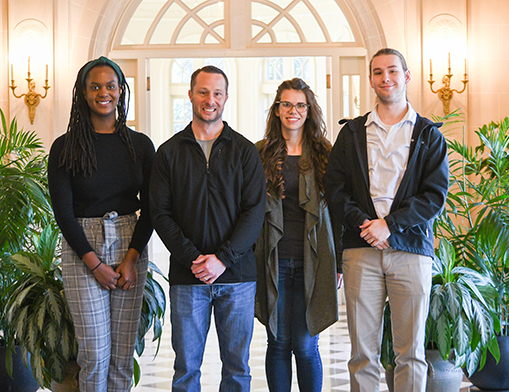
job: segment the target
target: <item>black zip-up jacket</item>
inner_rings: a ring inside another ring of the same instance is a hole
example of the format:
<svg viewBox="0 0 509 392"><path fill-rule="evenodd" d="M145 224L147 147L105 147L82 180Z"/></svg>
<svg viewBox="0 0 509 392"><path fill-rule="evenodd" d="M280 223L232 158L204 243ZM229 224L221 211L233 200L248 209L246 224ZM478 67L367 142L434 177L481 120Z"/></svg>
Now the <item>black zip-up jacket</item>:
<svg viewBox="0 0 509 392"><path fill-rule="evenodd" d="M266 180L260 157L254 145L244 137L230 128L224 121L224 128L213 145L208 164L205 156L192 131L191 124L160 146L155 157L150 186L150 209L154 227L159 236L170 252L170 270L169 277L171 285L204 284L191 273L192 262L201 254L214 254L228 268L214 283L236 283L256 280L256 266L253 248L261 229L265 213L266 193Z"/></svg>
<svg viewBox="0 0 509 392"><path fill-rule="evenodd" d="M446 140L438 129L443 124L435 123L418 115L412 135L407 167L396 194L389 214L385 218L390 231L389 243L392 248L433 257L434 253L433 240L433 223L444 207L448 190L449 170ZM334 223L343 225L343 239L335 239L341 251L348 248L371 247L361 236L359 226L366 220L378 219L370 193L365 122L369 113L352 120L348 120L340 132L329 158L329 163L324 177L326 197Z"/></svg>

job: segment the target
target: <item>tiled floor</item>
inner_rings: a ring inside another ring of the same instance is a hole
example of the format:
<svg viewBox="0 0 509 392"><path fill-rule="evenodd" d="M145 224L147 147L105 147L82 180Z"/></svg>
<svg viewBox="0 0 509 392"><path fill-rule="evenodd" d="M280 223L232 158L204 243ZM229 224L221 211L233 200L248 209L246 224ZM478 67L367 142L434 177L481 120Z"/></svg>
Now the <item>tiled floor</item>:
<svg viewBox="0 0 509 392"><path fill-rule="evenodd" d="M338 322L320 334L320 350L324 369L323 392L336 391L350 391L347 364L349 358L350 346L346 322L346 313L343 304L340 308L340 318ZM171 391L171 380L173 373L173 361L174 357L170 339L171 331L169 321L164 325L163 338L158 355L155 358L156 344L147 339L145 352L142 357L138 359L142 372L140 384L132 389L133 392L160 392ZM266 335L265 328L255 319L254 337L252 342L250 362L252 378L252 391L267 391L264 368L264 361L266 346ZM220 364L217 340L215 331L212 325L209 335L202 367L202 392L217 392L220 379ZM462 382L461 392L468 392L470 384L469 382ZM382 380L380 392L388 391L382 371ZM294 365L294 373L292 391L298 391ZM40 392L47 391L41 389Z"/></svg>
<svg viewBox="0 0 509 392"><path fill-rule="evenodd" d="M349 376L347 370L347 361L349 357L350 346L346 322L346 314L344 306L340 306L340 320L320 335L320 349L324 370L324 378L323 391L349 391ZM139 360L142 371L141 381L138 386L132 389L133 392L162 392L171 390L171 380L173 372L173 353L170 340L170 325L168 321L164 328L164 338L158 355L154 359L153 354L155 349L154 345L148 345L144 354ZM251 357L250 362L252 377L252 391L267 391L264 369L264 359L266 347L266 335L265 328L256 320L251 350ZM205 353L204 362L202 368L202 392L217 392L220 379L220 364L217 341L214 328L211 328ZM468 392L469 382L463 382L461 392ZM381 392L387 391L387 387L382 376ZM298 391L295 375L292 391Z"/></svg>

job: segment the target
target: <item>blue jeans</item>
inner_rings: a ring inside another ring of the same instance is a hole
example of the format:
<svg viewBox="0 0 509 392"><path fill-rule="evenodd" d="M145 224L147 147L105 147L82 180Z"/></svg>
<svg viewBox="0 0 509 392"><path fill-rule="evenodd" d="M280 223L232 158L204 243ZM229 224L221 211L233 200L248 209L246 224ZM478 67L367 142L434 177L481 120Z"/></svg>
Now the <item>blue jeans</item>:
<svg viewBox="0 0 509 392"><path fill-rule="evenodd" d="M174 373L172 385L172 392L197 392L201 391L200 380L201 373L200 368L202 363L206 340L210 325L212 312L214 308L214 318L219 342L220 356L222 363L221 380L219 391L228 392L242 392L249 391L251 380L249 364L249 349L252 337L254 321L254 300L256 288L256 282L246 282L233 284L193 285L171 285L170 290L171 320L172 328L172 344L175 354Z"/></svg>
<svg viewBox="0 0 509 392"><path fill-rule="evenodd" d="M268 347L266 355L266 372L269 390L276 392L287 392L291 391L292 375L292 351L295 356L299 388L301 392L310 392L321 391L322 387L323 371L318 345L319 335L311 337L306 324L306 308L304 290L303 260L279 259L279 265L278 300L277 304L278 318L277 337L273 336L268 328Z"/></svg>

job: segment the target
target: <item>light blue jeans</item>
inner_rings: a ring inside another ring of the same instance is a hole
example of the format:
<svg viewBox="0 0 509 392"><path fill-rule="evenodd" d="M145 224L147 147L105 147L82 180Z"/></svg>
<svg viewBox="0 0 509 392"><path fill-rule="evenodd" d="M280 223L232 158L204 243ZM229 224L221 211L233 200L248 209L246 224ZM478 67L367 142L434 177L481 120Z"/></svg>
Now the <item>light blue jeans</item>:
<svg viewBox="0 0 509 392"><path fill-rule="evenodd" d="M197 392L201 390L200 381L202 361L213 309L220 350L220 356L222 363L221 380L219 391L228 392L245 392L250 390L251 376L248 362L249 358L249 349L252 337L254 321L254 300L256 288L256 282L245 282L232 284L194 285L171 285L170 290L171 320L172 326L172 345L175 353L174 374L172 386L172 392Z"/></svg>

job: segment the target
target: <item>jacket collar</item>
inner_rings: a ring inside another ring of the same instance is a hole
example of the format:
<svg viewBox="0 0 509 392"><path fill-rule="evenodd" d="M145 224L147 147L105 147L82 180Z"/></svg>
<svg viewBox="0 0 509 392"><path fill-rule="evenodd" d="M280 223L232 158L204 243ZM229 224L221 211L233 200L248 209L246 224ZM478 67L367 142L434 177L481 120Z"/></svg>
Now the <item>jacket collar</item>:
<svg viewBox="0 0 509 392"><path fill-rule="evenodd" d="M232 134L233 130L231 129L226 121L223 121L223 129L217 139L218 140L222 140L231 141L232 139ZM196 139L192 130L192 122L191 122L181 131L182 135L182 139L188 141L192 141L196 142Z"/></svg>
<svg viewBox="0 0 509 392"><path fill-rule="evenodd" d="M356 133L360 131L365 131L365 125L371 112L367 112L364 116L362 116L352 119L341 119L339 122L340 125L347 125L352 132ZM434 122L425 117L421 117L417 112L416 117L414 129L412 137L416 141L423 130L429 126L434 126L439 128L444 124L441 122Z"/></svg>
<svg viewBox="0 0 509 392"><path fill-rule="evenodd" d="M369 112L362 116L352 119L343 119L339 121L339 125L347 125L351 132L353 133L357 152L362 166L367 168L367 155L366 132L366 124L371 112ZM442 126L443 122L434 122L425 117L421 117L417 112L416 114L415 125L412 134L409 156L411 156L423 131L429 127L434 126L438 128ZM369 183L366 177L365 179L367 184Z"/></svg>

